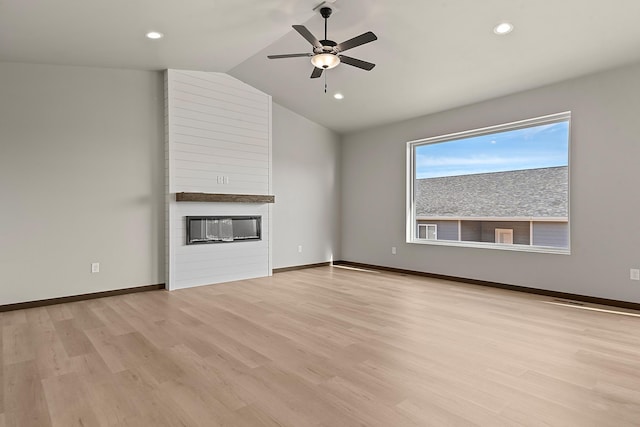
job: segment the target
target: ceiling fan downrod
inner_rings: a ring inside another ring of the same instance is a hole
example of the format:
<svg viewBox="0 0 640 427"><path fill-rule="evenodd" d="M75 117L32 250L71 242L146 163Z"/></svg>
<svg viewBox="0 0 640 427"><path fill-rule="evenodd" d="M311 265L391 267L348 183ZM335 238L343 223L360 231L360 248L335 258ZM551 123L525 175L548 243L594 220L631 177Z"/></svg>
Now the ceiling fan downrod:
<svg viewBox="0 0 640 427"><path fill-rule="evenodd" d="M324 28L325 32L324 33L325 35L324 40L328 40L327 33L328 19L331 15L333 10L329 7L324 7L320 9L321 15L324 19Z"/></svg>

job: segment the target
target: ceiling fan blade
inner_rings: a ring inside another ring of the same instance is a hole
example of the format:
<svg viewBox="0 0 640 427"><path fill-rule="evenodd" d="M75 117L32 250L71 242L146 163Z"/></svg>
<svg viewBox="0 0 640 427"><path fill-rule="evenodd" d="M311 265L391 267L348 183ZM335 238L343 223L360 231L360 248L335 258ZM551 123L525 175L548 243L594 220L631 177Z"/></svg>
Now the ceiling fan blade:
<svg viewBox="0 0 640 427"><path fill-rule="evenodd" d="M290 54L272 55L268 55L267 58L270 59L292 58L295 57L309 57L314 55L310 53L300 53L298 54Z"/></svg>
<svg viewBox="0 0 640 427"><path fill-rule="evenodd" d="M317 78L321 77L322 74L324 70L325 69L314 67L313 71L310 77L311 78Z"/></svg>
<svg viewBox="0 0 640 427"><path fill-rule="evenodd" d="M368 71L372 70L375 66L375 64L365 61L347 56L343 55L339 55L339 57L342 63L363 69Z"/></svg>
<svg viewBox="0 0 640 427"><path fill-rule="evenodd" d="M377 36L372 32L367 32L346 41L337 45L336 48L339 52L342 52L367 43L377 40Z"/></svg>
<svg viewBox="0 0 640 427"><path fill-rule="evenodd" d="M301 25L293 25L292 27L301 35L315 47L318 48L322 48L322 45L319 41L305 26Z"/></svg>

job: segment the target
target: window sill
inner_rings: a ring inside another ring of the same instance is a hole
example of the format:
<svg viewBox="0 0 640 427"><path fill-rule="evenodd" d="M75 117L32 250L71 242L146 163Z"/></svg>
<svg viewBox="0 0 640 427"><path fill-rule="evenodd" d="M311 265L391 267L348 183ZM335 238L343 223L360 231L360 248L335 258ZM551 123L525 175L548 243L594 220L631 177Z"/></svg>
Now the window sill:
<svg viewBox="0 0 640 427"><path fill-rule="evenodd" d="M469 242L438 240L424 240L416 239L414 240L407 240L407 243L420 245L445 246L484 249L490 249L508 251L552 254L567 255L572 254L569 248L562 248L542 246L534 246L514 244L501 244L477 242Z"/></svg>

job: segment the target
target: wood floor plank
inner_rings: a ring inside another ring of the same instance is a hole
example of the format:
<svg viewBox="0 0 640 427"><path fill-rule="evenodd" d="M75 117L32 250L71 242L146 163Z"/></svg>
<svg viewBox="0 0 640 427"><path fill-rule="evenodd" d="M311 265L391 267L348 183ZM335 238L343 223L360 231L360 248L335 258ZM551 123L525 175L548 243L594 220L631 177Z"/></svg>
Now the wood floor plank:
<svg viewBox="0 0 640 427"><path fill-rule="evenodd" d="M87 337L85 329L81 323L74 317L74 319L55 322L54 325L58 337L62 343L68 356L72 357L84 354L95 352L95 349Z"/></svg>
<svg viewBox="0 0 640 427"><path fill-rule="evenodd" d="M107 328L98 328L86 332L87 337L95 351L103 362L108 366L109 370L113 373L124 371L127 367L127 358L128 352L122 347L117 345L115 336L111 334ZM88 362L96 362L94 361L88 360Z"/></svg>
<svg viewBox="0 0 640 427"><path fill-rule="evenodd" d="M36 356L35 343L32 336L34 331L31 325L27 323L16 323L3 327L3 332L2 336L3 342L3 364L10 364L33 360Z"/></svg>
<svg viewBox="0 0 640 427"><path fill-rule="evenodd" d="M205 357L214 353L217 349L213 341L207 338L207 336L199 333L200 328L208 328L203 323L184 328L186 327L182 324L173 319L156 322L157 326L173 337L179 344L170 347L185 346L202 357Z"/></svg>
<svg viewBox="0 0 640 427"><path fill-rule="evenodd" d="M47 326L51 325L51 319L47 310L46 307L38 307L25 310L25 315L28 323L34 326Z"/></svg>
<svg viewBox="0 0 640 427"><path fill-rule="evenodd" d="M506 426L593 426L638 427L640 418L640 316L631 310L585 310L569 305L562 306L545 297L421 277L329 267L285 272L268 277L169 292L161 291L117 296L0 314L0 427L97 425L101 427L226 426L332 427L337 426Z"/></svg>
<svg viewBox="0 0 640 427"><path fill-rule="evenodd" d="M100 422L100 424L105 426L126 425L127 420L140 416L140 412L134 399L135 395L126 375L130 375L129 372L112 375L111 373L93 374L80 374L78 378L85 393L84 400L85 404L90 407L95 416ZM122 393L125 389L128 393Z"/></svg>
<svg viewBox="0 0 640 427"><path fill-rule="evenodd" d="M453 411L449 411L435 403L426 400L422 400L418 404L410 400L406 400L396 405L396 408L405 416L418 425L433 426L475 427L478 425L458 415ZM510 427L517 427L515 425Z"/></svg>
<svg viewBox="0 0 640 427"><path fill-rule="evenodd" d="M92 307L91 310L97 317L113 335L120 335L128 333L135 332L136 330L124 317L120 315L111 307L105 303L101 305Z"/></svg>
<svg viewBox="0 0 640 427"><path fill-rule="evenodd" d="M73 314L69 308L69 304L55 304L57 305L52 305L45 307L49 315L50 319L54 322L73 319Z"/></svg>
<svg viewBox="0 0 640 427"><path fill-rule="evenodd" d="M112 371L101 356L97 353L89 353L70 358L73 366L73 371L84 376L90 377L110 374L118 371Z"/></svg>
<svg viewBox="0 0 640 427"><path fill-rule="evenodd" d="M385 426L392 425L396 426L417 427L420 425L395 408L380 404L376 401L375 397L367 391L355 386L349 382L344 380L339 377L335 377L320 386L325 393L328 400L335 406L352 418L358 420L363 424L369 426Z"/></svg>
<svg viewBox="0 0 640 427"><path fill-rule="evenodd" d="M43 380L42 382L49 412L54 427L76 427L99 426L100 423L90 404L84 385L77 374L72 373L51 377Z"/></svg>
<svg viewBox="0 0 640 427"><path fill-rule="evenodd" d="M31 360L10 364L5 364L4 391L5 401L5 422L8 427L44 427L51 426L51 419L44 392L35 361Z"/></svg>
<svg viewBox="0 0 640 427"><path fill-rule="evenodd" d="M68 307L72 314L75 321L75 327L82 330L92 329L105 326L102 320L92 311L92 307L99 306L105 304L99 299L70 303Z"/></svg>
<svg viewBox="0 0 640 427"><path fill-rule="evenodd" d="M233 337L229 336L217 327L212 328L207 326L196 328L195 332L205 339L215 343L217 347L232 355L247 366L255 368L269 362L269 358L257 351L250 345L245 345ZM202 314L203 318L207 318L206 311L194 311L192 312Z"/></svg>
<svg viewBox="0 0 640 427"><path fill-rule="evenodd" d="M116 298L110 298L107 303L114 312L132 326L135 332L142 334L146 339L152 343L158 348L167 348L180 343L180 339L163 328L158 326L156 322L160 322L164 319L156 314L152 317L145 317L132 306L126 299Z"/></svg>
<svg viewBox="0 0 640 427"><path fill-rule="evenodd" d="M9 326L19 324L27 324L26 310L16 310L12 311L4 312L0 313L0 319L2 326Z"/></svg>
<svg viewBox="0 0 640 427"><path fill-rule="evenodd" d="M233 416L228 423L229 426L240 427L253 427L257 426L266 427L282 427L283 425L280 421L261 410L253 405L248 405L234 412Z"/></svg>
<svg viewBox="0 0 640 427"><path fill-rule="evenodd" d="M181 345L173 347L170 351L172 359L181 364L182 372L178 377L180 381L195 384L202 390L210 390L214 398L226 407L229 411L235 411L246 406L253 399L246 396L252 396L238 384L232 381L226 380L220 372L219 364L213 363L208 359L202 357L186 346Z"/></svg>
<svg viewBox="0 0 640 427"><path fill-rule="evenodd" d="M34 335L35 357L41 380L49 377L67 374L75 372L75 367L73 361L68 355L60 338L52 323L49 322L40 326Z"/></svg>
<svg viewBox="0 0 640 427"><path fill-rule="evenodd" d="M120 420L124 414L124 419L112 426L143 427L167 427L182 426L189 427L197 425L184 408L175 403L171 396L160 389L143 373L134 368L117 373L113 376L115 391L122 394L122 390L126 390L125 396L128 400L127 402L133 408L123 407L118 412L118 406L113 406L113 396L107 401L98 402L99 407L96 412L101 413L107 411L113 412L109 418L116 417ZM137 415L129 415L129 411L133 411Z"/></svg>

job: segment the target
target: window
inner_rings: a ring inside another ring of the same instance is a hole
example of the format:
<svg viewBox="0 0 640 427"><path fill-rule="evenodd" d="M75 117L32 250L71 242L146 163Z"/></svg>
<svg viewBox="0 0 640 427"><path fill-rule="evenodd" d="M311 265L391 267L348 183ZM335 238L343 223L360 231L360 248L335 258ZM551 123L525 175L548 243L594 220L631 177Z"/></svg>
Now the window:
<svg viewBox="0 0 640 427"><path fill-rule="evenodd" d="M437 240L437 224L418 224L418 238L421 239L433 240Z"/></svg>
<svg viewBox="0 0 640 427"><path fill-rule="evenodd" d="M491 248L558 253L569 253L569 169L570 111L542 117L414 141L407 142L407 242L413 243Z"/></svg>

